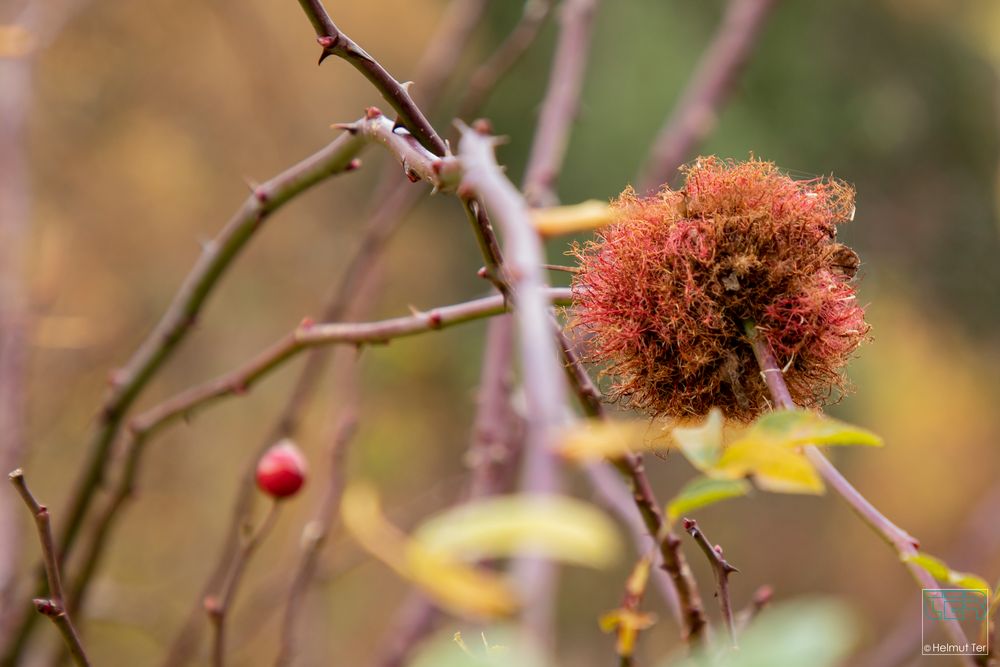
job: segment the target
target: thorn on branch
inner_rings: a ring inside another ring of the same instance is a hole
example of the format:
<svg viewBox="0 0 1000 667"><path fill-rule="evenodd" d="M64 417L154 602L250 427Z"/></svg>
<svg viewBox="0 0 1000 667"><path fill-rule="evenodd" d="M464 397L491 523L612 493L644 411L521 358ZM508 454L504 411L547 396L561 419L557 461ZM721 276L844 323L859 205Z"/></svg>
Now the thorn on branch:
<svg viewBox="0 0 1000 667"><path fill-rule="evenodd" d="M721 546L711 544L694 519L684 518L682 524L684 530L688 532L708 558L716 577L717 585L717 595L722 613L724 623L730 638L732 648L737 650L738 646L728 584L728 576L740 571L725 560Z"/></svg>

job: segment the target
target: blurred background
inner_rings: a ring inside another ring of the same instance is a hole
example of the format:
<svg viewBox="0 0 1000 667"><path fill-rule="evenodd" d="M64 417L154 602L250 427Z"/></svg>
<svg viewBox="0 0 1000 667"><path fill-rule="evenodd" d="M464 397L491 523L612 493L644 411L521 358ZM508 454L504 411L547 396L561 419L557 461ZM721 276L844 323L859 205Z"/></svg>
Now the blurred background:
<svg viewBox="0 0 1000 667"><path fill-rule="evenodd" d="M842 237L859 252L873 338L849 370L857 391L830 411L886 438L884 450L834 451L835 462L875 504L952 565L995 580L1000 572L1000 419L1000 216L998 212L1000 5L992 0L847 0L835 3L779 2L716 129L697 152L744 159L751 152L799 175L832 174L857 186L858 212ZM78 468L111 369L124 362L155 323L200 251L247 195L245 181L263 181L332 140L331 123L356 119L365 106L385 104L357 72L333 57L319 67L312 29L295 1L87 0L33 62L26 133L30 208L24 291L32 318L28 367L29 450L23 463L37 496L58 509ZM280 410L298 367L291 363L252 391L169 428L151 444L135 501L123 517L82 624L97 665L154 665L186 617L212 564L240 474ZM320 309L357 245L384 153L370 148L361 171L323 183L273 216L214 294L193 335L142 398L142 406L235 366ZM377 481L392 519L404 527L453 502L461 490L485 325L477 323L365 351L360 430L349 457L350 472ZM722 1L633 0L600 4L583 102L558 190L563 202L611 198L635 180L648 150L721 18ZM742 572L733 579L735 605L742 608L758 585L772 584L778 599L828 593L848 600L862 621L859 651L879 644L903 617L917 623L920 594L891 551L835 498L759 495L704 510L698 519ZM408 587L338 533L323 554L318 581L305 601L302 664L368 664ZM477 247L455 200L440 196L422 201L390 245L372 317L392 316L485 294ZM231 665L268 664L276 648L280 603L296 558L299 534L319 498L337 378L327 377L299 440L317 471L312 484L289 507L252 566L232 618ZM401 80L410 79L445 7L445 2L386 0L380 3L330 3L335 21ZM492 92L482 112L509 141L498 154L517 183L528 153L557 30L550 19L527 55ZM561 663L584 666L609 664L614 639L597 631L597 616L618 605L627 562L616 572L564 571L559 606ZM502 40L521 15L521 2L492 1L433 118L443 133L470 71ZM647 604L662 620L640 640L642 665L674 647L677 633L660 600L651 595ZM663 499L692 473L683 461L649 458L649 469ZM23 2L4 0L0 24L14 20ZM564 262L567 238L550 242L549 259ZM707 590L712 575L692 551L694 568ZM24 570L38 555L31 538L23 544ZM573 487L586 498L589 487L574 473ZM445 619L445 635L469 625ZM50 643L56 635L45 626L35 636Z"/></svg>

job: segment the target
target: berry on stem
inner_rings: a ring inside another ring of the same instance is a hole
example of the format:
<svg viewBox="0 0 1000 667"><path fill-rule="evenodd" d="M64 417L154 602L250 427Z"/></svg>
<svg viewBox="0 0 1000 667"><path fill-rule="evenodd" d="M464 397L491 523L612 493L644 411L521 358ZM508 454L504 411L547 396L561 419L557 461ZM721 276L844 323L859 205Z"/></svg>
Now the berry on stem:
<svg viewBox="0 0 1000 667"><path fill-rule="evenodd" d="M282 499L296 494L305 482L307 470L306 460L300 449L290 439L284 439L271 447L263 454L258 462L256 470L256 482L261 491L276 499Z"/></svg>

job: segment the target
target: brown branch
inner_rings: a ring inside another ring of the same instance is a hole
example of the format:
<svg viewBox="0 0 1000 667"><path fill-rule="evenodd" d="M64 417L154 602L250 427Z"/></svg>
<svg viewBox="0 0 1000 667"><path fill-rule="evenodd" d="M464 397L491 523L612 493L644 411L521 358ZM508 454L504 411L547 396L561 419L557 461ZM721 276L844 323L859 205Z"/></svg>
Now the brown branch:
<svg viewBox="0 0 1000 667"><path fill-rule="evenodd" d="M433 309L408 316L366 323L344 323L312 324L307 322L239 367L215 379L182 392L143 412L130 421L129 428L136 436L145 437L181 416L190 416L193 410L222 397L243 395L259 380L300 352L311 347L336 344L368 345L385 344L394 339L420 334L494 316L507 311L503 297L498 295ZM570 296L567 288L551 288L542 293L546 301L566 302Z"/></svg>
<svg viewBox="0 0 1000 667"><path fill-rule="evenodd" d="M119 512L132 493L136 481L147 439L154 433L171 422L221 398L244 395L256 382L302 351L311 347L335 344L381 344L397 338L415 335L497 315L507 310L504 297L497 295L399 318L367 323L343 323L303 325L240 367L215 379L182 392L134 417L129 424L129 439L125 444L123 469L106 505L95 519L93 533L82 559L83 563L70 588L77 605L84 598ZM568 300L568 289L550 289L546 296L559 300Z"/></svg>
<svg viewBox="0 0 1000 667"><path fill-rule="evenodd" d="M50 526L50 516L46 507L37 501L30 491L24 478L23 471L19 468L9 473L9 479L33 516L36 525L48 587L48 598L35 598L34 603L36 611L51 620L61 634L71 657L77 665L86 666L90 664L65 603L66 599L62 587L58 557Z"/></svg>
<svg viewBox="0 0 1000 667"><path fill-rule="evenodd" d="M464 95L458 106L456 117L469 121L482 106L498 84L521 58L535 40L551 9L554 0L526 0L520 20L491 56L474 71L466 85Z"/></svg>
<svg viewBox="0 0 1000 667"><path fill-rule="evenodd" d="M362 73L399 115L399 120L424 147L438 156L446 155L447 147L407 91L407 86L397 81L380 64L336 26L323 6L321 0L299 0L301 6L315 29L317 40L323 49L319 62L332 55L342 58Z"/></svg>
<svg viewBox="0 0 1000 667"><path fill-rule="evenodd" d="M729 0L721 24L701 58L673 113L659 132L639 180L641 192L654 192L670 178L696 147L714 128L719 111L730 95L751 54L763 26L777 0Z"/></svg>
<svg viewBox="0 0 1000 667"><path fill-rule="evenodd" d="M683 518L683 527L692 537L707 557L715 575L717 586L717 595L724 624L730 639L730 643L733 650L738 650L738 645L728 581L731 574L740 571L724 558L722 548L718 545L713 546L698 525L697 521L693 519Z"/></svg>
<svg viewBox="0 0 1000 667"><path fill-rule="evenodd" d="M379 259L388 242L412 208L425 193L416 188L401 187L398 181L398 170L392 162L385 163L371 197L374 206L358 248L327 300L319 320L327 322L342 321L350 317L365 317L363 306L372 303ZM420 102L435 104L459 61L455 53L463 50L471 35L477 15L481 18L486 3L481 0L453 0L418 67L416 96ZM256 454L246 466L232 511L228 530L215 565L202 588L203 592L174 641L163 664L168 667L182 664L193 649L201 629L201 598L216 588L235 549L239 529L250 510L254 491L253 476ZM260 453L278 439L295 435L305 407L310 401L324 372L330 353L329 348L316 348L309 351L290 395L271 432L259 448ZM508 44L515 41L513 33L478 72L489 69L494 83L507 73L507 67L498 67L499 51L512 51ZM469 112L474 113L482 102L467 95L465 99ZM519 55L512 52L505 56L515 63ZM477 236L484 238L476 220ZM528 0L529 4L538 5L538 0ZM521 30L523 19L514 32Z"/></svg>
<svg viewBox="0 0 1000 667"><path fill-rule="evenodd" d="M321 551L326 542L335 518L338 514L344 482L344 466L348 445L355 435L357 426L357 399L358 385L355 371L346 383L346 394L351 397L344 407L330 444L328 454L330 467L324 492L313 519L306 524L302 534L302 551L286 599L281 629L280 649L275 663L277 667L291 665L295 647L295 634L299 615L303 609L305 596L313 579Z"/></svg>
<svg viewBox="0 0 1000 667"><path fill-rule="evenodd" d="M597 0L563 0L560 11L561 27L550 77L526 170L523 186L526 200L533 206L550 206L559 202L554 190L556 178L561 170L569 140L572 122L577 114L586 70Z"/></svg>
<svg viewBox="0 0 1000 667"><path fill-rule="evenodd" d="M103 405L97 430L89 446L87 462L68 503L67 519L59 537L60 556L64 561L73 549L84 519L104 478L110 450L127 412L141 392L192 329L204 304L225 271L266 219L287 201L330 176L355 168L358 164L355 157L365 144L360 138L348 135L337 139L323 149L256 188L213 241L208 244L158 324L125 366L113 374L111 390Z"/></svg>
<svg viewBox="0 0 1000 667"><path fill-rule="evenodd" d="M649 536L654 539L662 560L660 566L669 576L675 592L684 639L693 644L703 644L706 640L707 625L698 588L680 547L681 543L664 519L660 507L644 469L643 458L638 454L630 454L610 462L620 474L628 486L632 501L638 510ZM561 336L563 357L572 388L585 414L593 418L608 419L599 391L576 356L565 337Z"/></svg>
<svg viewBox="0 0 1000 667"><path fill-rule="evenodd" d="M251 558L273 527L282 501L274 500L270 505L264 519L248 536L238 552L222 589L218 595L206 597L204 607L214 630L212 657L213 667L224 667L226 655L226 628L228 617L244 574Z"/></svg>
<svg viewBox="0 0 1000 667"><path fill-rule="evenodd" d="M877 533L897 554L903 560L918 553L919 543L915 538L887 518L850 483L829 461L816 446L803 446L803 452L828 485L836 491L848 504L858 517ZM765 337L761 335L754 323L747 320L744 324L747 338L754 352L764 381L777 407L791 410L797 408L789 392L781 370ZM938 586L934 578L923 568L911 562L905 562L909 571L922 588L934 588ZM967 644L968 640L961 625L956 620L947 620L944 628L955 644ZM967 664L976 664L969 656L965 656Z"/></svg>

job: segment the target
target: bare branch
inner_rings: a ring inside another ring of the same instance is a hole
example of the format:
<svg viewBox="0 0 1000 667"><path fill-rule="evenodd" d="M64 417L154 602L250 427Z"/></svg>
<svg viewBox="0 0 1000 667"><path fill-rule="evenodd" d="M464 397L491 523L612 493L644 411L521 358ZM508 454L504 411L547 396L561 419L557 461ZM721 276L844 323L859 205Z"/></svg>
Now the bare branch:
<svg viewBox="0 0 1000 667"><path fill-rule="evenodd" d="M717 584L717 594L724 624L730 639L731 649L738 650L738 645L728 581L729 575L740 571L730 564L723 556L722 548L718 545L713 546L698 525L696 520L686 518L682 520L684 529L691 535L707 557L715 575Z"/></svg>
<svg viewBox="0 0 1000 667"><path fill-rule="evenodd" d="M368 323L344 323L303 325L234 371L183 392L136 416L129 423L129 439L124 446L124 466L106 504L94 519L94 529L82 559L83 564L70 588L77 603L85 596L89 583L96 569L117 515L130 496L137 478L147 438L162 427L204 405L227 396L241 396L257 381L303 350L316 346L336 344L374 344L385 343L392 339L414 335L500 314L508 309L504 297L497 295L399 318ZM549 299L566 300L569 296L567 289L551 289L545 294Z"/></svg>
<svg viewBox="0 0 1000 667"><path fill-rule="evenodd" d="M320 151L256 188L213 241L209 242L158 324L125 366L112 375L112 387L101 410L98 429L89 446L87 462L68 503L67 519L60 536L60 557L65 560L72 550L84 519L104 478L110 450L127 412L141 392L192 329L204 304L225 271L266 219L287 201L330 176L355 168L358 164L355 157L365 144L360 137L348 135L339 138Z"/></svg>
<svg viewBox="0 0 1000 667"><path fill-rule="evenodd" d="M46 507L38 502L29 490L21 469L16 469L9 474L9 479L32 514L36 524L48 586L49 598L35 598L34 605L38 613L49 618L62 635L70 655L77 665L86 666L90 664L65 604L66 599L62 587L58 557L50 526L50 516Z"/></svg>
<svg viewBox="0 0 1000 667"><path fill-rule="evenodd" d="M397 81L371 56L345 34L338 29L323 6L321 0L299 0L300 4L315 29L318 41L323 49L320 62L332 54L347 61L367 78L399 115L399 120L424 147L439 156L445 156L447 147L407 91L407 86Z"/></svg>
<svg viewBox="0 0 1000 667"><path fill-rule="evenodd" d="M749 59L761 29L777 0L729 0L723 19L710 44L701 57L695 71L670 117L659 132L639 180L639 192L653 192L669 180L679 166L687 160L694 149L714 128L719 111L731 93L741 72Z"/></svg>
<svg viewBox="0 0 1000 667"><path fill-rule="evenodd" d="M302 534L302 551L287 595L282 624L279 653L275 663L276 667L291 665L295 646L295 635L298 617L304 605L304 599L313 578L321 551L326 542L333 522L338 513L344 482L344 463L348 446L357 430L357 399L349 398L349 404L343 407L340 418L330 444L328 454L330 467L326 485L314 518L306 524ZM358 386L355 370L347 384L347 395L357 394Z"/></svg>
<svg viewBox="0 0 1000 667"><path fill-rule="evenodd" d="M665 521L645 471L641 455L634 454L610 461L628 485L630 499L638 510L647 532L657 545L662 561L660 566L669 577L675 593L667 598L677 598L669 606L675 610L679 609L679 618L685 640L694 643L705 642L707 625L698 588L680 548L680 541L673 533ZM574 352L565 337L561 335L563 357L572 388L585 414L593 418L608 419L600 393Z"/></svg>
<svg viewBox="0 0 1000 667"><path fill-rule="evenodd" d="M554 190L556 178L561 169L568 144L572 123L578 111L586 70L597 0L564 0L560 12L561 26L553 65L527 167L523 187L526 199L532 206L547 206L557 204L558 198Z"/></svg>
<svg viewBox="0 0 1000 667"><path fill-rule="evenodd" d="M221 592L218 596L208 596L204 601L204 607L214 629L212 656L213 667L224 667L226 655L226 624L243 576L251 558L273 527L278 515L280 500L273 500L270 505L264 519L247 537L237 554Z"/></svg>
<svg viewBox="0 0 1000 667"><path fill-rule="evenodd" d="M831 464L817 447L811 445L803 448L805 455L823 478L848 504L858 517L877 533L902 559L918 553L919 541L892 522L876 508ZM748 341L752 347L766 385L777 407L783 409L797 409L786 385L781 370L765 337L761 335L753 322L745 321L744 325ZM935 588L939 585L925 569L910 561L905 564L922 588ZM961 645L968 643L963 628L956 620L946 620L945 629L954 642ZM970 656L964 656L968 665L976 663Z"/></svg>

